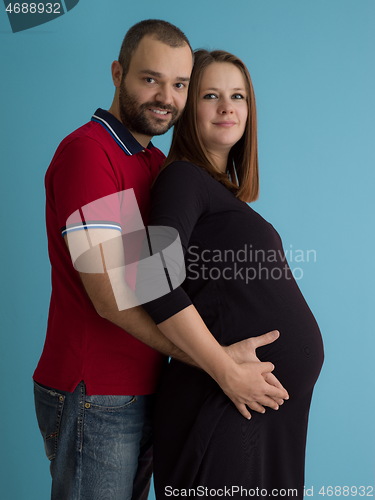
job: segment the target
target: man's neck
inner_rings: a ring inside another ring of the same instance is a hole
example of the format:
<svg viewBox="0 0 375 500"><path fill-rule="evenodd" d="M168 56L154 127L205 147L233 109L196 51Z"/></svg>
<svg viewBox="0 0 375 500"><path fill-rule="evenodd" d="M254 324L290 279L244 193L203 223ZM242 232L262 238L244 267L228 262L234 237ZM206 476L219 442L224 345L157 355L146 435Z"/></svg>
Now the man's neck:
<svg viewBox="0 0 375 500"><path fill-rule="evenodd" d="M152 137L137 133L129 129L128 129L129 131L138 142L145 148L147 148L147 147L150 142L152 138Z"/></svg>
<svg viewBox="0 0 375 500"><path fill-rule="evenodd" d="M128 128L129 131L133 136L139 143L139 144L145 148L147 147L152 138L151 136L146 135L137 133ZM119 111L116 106L112 104L108 111L116 118L121 122L122 122L121 117Z"/></svg>

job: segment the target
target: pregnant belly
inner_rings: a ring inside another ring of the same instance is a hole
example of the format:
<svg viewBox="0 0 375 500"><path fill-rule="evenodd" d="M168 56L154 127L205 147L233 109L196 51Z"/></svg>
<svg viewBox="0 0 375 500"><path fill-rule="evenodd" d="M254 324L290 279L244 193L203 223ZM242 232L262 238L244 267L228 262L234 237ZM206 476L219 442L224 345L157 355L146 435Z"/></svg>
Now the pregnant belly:
<svg viewBox="0 0 375 500"><path fill-rule="evenodd" d="M229 345L244 339L257 336L276 329L280 331L280 337L270 345L259 348L256 353L261 361L271 361L275 366L274 373L292 396L303 395L311 391L319 375L324 358L321 334L317 323L296 282L290 279L275 281L260 281L247 285L233 281L221 282L220 286L213 281L204 286L201 292L194 294L194 304L210 331L221 345Z"/></svg>
<svg viewBox="0 0 375 500"><path fill-rule="evenodd" d="M307 305L301 308L284 308L281 314L274 316L272 323L272 327L265 330L276 329L280 330L280 338L273 343L258 349L257 354L260 360L272 362L275 366L274 374L288 391L291 397L304 394L312 389L319 375L323 363L324 355L323 344L321 334L315 319Z"/></svg>

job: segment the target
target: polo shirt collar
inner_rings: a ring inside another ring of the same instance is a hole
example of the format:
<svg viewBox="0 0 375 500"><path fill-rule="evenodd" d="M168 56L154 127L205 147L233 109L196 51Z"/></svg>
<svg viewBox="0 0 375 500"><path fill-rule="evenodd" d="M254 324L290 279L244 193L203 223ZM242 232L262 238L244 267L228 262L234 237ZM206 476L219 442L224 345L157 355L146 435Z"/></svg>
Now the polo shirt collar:
<svg viewBox="0 0 375 500"><path fill-rule="evenodd" d="M113 115L109 112L100 108L98 108L90 120L96 122L103 126L126 154L131 155L142 152L145 148L139 143L125 126ZM150 142L147 148L152 148L153 144Z"/></svg>

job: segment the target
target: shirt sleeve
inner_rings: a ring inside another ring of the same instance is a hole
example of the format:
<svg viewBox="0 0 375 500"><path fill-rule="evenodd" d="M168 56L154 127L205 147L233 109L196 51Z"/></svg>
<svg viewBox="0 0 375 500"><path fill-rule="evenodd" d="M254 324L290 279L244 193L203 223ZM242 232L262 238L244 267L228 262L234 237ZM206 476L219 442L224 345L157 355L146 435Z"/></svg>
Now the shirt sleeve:
<svg viewBox="0 0 375 500"><path fill-rule="evenodd" d="M97 225L102 228L121 229L121 219L116 196L109 196L119 191L118 181L110 161L105 151L97 141L88 137L78 137L66 143L62 143L56 153L46 178L47 196L53 204L60 230L63 236L70 230L72 231L82 228L82 221L86 224Z"/></svg>
<svg viewBox="0 0 375 500"><path fill-rule="evenodd" d="M179 234L183 251L186 255L191 235L198 221L209 209L209 194L205 177L206 173L200 168L193 164L181 161L172 163L165 168L158 177L152 190L149 226L165 226L175 229ZM181 286L179 286L166 295L145 304L143 306L157 324L162 322L193 303Z"/></svg>

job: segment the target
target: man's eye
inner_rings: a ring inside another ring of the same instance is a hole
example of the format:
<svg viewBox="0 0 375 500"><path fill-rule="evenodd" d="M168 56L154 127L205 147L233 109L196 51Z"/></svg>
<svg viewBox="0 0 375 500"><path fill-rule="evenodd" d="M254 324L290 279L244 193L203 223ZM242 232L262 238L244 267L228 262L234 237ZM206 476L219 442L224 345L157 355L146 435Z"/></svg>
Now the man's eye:
<svg viewBox="0 0 375 500"><path fill-rule="evenodd" d="M210 94L205 94L203 97L203 99L217 99L217 95L213 93L208 93Z"/></svg>
<svg viewBox="0 0 375 500"><path fill-rule="evenodd" d="M183 89L187 86L183 83L179 82L175 84L176 88L179 89Z"/></svg>
<svg viewBox="0 0 375 500"><path fill-rule="evenodd" d="M232 98L235 99L244 99L245 97L244 95L237 93L233 95Z"/></svg>
<svg viewBox="0 0 375 500"><path fill-rule="evenodd" d="M147 83L154 83L155 81L155 79L151 77L146 77L145 80Z"/></svg>

